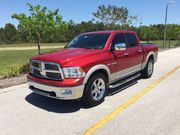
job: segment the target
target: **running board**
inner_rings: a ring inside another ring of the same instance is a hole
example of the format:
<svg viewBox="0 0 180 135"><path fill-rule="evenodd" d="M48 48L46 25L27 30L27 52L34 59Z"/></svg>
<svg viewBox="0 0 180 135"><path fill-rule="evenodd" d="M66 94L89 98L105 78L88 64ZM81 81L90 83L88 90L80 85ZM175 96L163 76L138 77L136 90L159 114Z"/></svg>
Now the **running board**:
<svg viewBox="0 0 180 135"><path fill-rule="evenodd" d="M139 73L137 74L136 74L128 78L113 84L109 85L109 89L110 87L112 89L122 85L135 79L141 76L141 74Z"/></svg>

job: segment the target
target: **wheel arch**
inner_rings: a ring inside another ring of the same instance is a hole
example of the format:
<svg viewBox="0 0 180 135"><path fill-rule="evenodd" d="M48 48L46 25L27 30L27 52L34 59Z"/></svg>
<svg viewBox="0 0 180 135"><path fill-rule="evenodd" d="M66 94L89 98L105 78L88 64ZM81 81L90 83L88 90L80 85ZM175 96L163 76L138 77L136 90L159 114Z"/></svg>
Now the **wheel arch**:
<svg viewBox="0 0 180 135"><path fill-rule="evenodd" d="M155 54L155 53L151 51L152 52L149 52L144 63L143 64L142 68L143 70L146 66L149 59L150 58L154 59L153 60L154 63L156 61Z"/></svg>
<svg viewBox="0 0 180 135"><path fill-rule="evenodd" d="M109 69L106 65L100 64L98 65L97 65L91 68L87 73L84 79L83 84L86 84L91 76L98 72L103 73L106 77L109 84L110 70Z"/></svg>

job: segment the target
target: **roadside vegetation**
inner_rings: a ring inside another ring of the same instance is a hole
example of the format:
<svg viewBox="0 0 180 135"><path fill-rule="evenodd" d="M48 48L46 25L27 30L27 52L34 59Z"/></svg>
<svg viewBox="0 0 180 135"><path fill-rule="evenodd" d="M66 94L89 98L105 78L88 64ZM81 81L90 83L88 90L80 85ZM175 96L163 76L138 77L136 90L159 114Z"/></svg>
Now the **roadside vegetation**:
<svg viewBox="0 0 180 135"><path fill-rule="evenodd" d="M6 78L13 77L17 76L21 74L27 73L29 69L28 63L30 58L33 56L37 55L37 49L32 49L28 50L0 50L0 78ZM62 48L62 46L58 48L57 47L55 48L42 49L42 53L58 50L61 48ZM25 47L27 46L22 46Z"/></svg>

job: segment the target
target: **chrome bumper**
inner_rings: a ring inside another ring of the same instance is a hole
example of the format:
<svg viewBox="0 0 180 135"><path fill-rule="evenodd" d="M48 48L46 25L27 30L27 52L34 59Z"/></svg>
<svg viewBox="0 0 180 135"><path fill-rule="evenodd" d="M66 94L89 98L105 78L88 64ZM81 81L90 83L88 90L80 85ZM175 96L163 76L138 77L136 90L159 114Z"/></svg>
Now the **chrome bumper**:
<svg viewBox="0 0 180 135"><path fill-rule="evenodd" d="M85 85L81 85L74 87L58 87L50 86L38 83L28 80L29 88L34 92L41 95L52 98L60 99L65 100L69 100L78 99L82 97L83 96L84 86Z"/></svg>

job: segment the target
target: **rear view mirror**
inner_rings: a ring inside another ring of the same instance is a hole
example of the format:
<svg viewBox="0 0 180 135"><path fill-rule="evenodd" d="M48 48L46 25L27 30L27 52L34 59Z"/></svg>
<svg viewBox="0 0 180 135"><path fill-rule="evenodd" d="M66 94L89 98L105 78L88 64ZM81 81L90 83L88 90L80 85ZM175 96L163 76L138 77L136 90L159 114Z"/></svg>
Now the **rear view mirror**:
<svg viewBox="0 0 180 135"><path fill-rule="evenodd" d="M125 44L127 43L117 43L119 44L115 44L115 48L116 52L118 50L126 50L127 45Z"/></svg>

